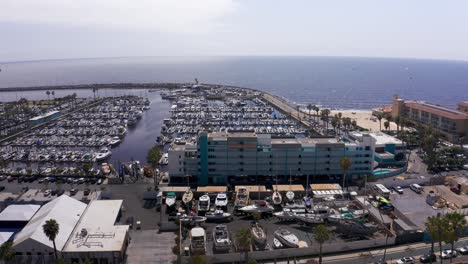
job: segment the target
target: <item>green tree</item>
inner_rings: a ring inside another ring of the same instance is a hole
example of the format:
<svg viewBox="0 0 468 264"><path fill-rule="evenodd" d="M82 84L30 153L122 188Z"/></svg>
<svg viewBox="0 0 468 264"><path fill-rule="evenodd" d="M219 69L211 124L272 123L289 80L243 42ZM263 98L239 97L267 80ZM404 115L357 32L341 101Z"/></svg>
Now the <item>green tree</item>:
<svg viewBox="0 0 468 264"><path fill-rule="evenodd" d="M312 110L314 106L312 104L308 104L307 106L309 118L310 118L311 113L311 109Z"/></svg>
<svg viewBox="0 0 468 264"><path fill-rule="evenodd" d="M55 219L50 219L45 222L45 224L41 227L43 227L43 231L46 236L51 240L53 244L54 250L55 259L58 259L57 251L56 246L55 239L59 232L59 225Z"/></svg>
<svg viewBox="0 0 468 264"><path fill-rule="evenodd" d="M390 126L390 122L388 120L384 122L384 127L388 132L388 130Z"/></svg>
<svg viewBox="0 0 468 264"><path fill-rule="evenodd" d="M345 187L347 172L349 170L352 164L352 163L351 159L347 157L344 157L340 159L340 167L343 172L343 190Z"/></svg>
<svg viewBox="0 0 468 264"><path fill-rule="evenodd" d="M428 217L428 218L425 224L426 228L426 231L430 234L431 240L431 251L434 252L434 243L438 241L439 247L439 252L441 256L442 254L442 242L446 240L448 232L448 230L450 226L446 218L437 216L431 216L433 217ZM442 264L442 258L441 260L441 264Z"/></svg>
<svg viewBox="0 0 468 264"><path fill-rule="evenodd" d="M316 113L316 120L318 123L319 119L319 115L320 109L318 106L314 106L314 110Z"/></svg>
<svg viewBox="0 0 468 264"><path fill-rule="evenodd" d="M377 118L379 122L380 130L381 132L382 130L382 124L383 114L382 112L378 112L376 115Z"/></svg>
<svg viewBox="0 0 468 264"><path fill-rule="evenodd" d="M319 264L323 263L322 262L322 248L323 244L331 238L331 235L328 229L325 225L322 224L317 226L313 229L314 238L319 244Z"/></svg>
<svg viewBox="0 0 468 264"><path fill-rule="evenodd" d="M451 244L451 249L454 250L454 246L455 242L459 240L459 237L461 233L466 225L466 221L463 215L459 214L460 213L452 212L454 213L449 213L444 216L448 223L450 227L448 234L449 232L449 234L446 240L444 241Z"/></svg>
<svg viewBox="0 0 468 264"><path fill-rule="evenodd" d="M0 259L7 263L13 260L15 256L16 253L12 246L13 246L13 242L11 241L6 241L0 248Z"/></svg>
<svg viewBox="0 0 468 264"><path fill-rule="evenodd" d="M326 122L326 134L328 134L329 121L329 117L330 113L331 113L329 109L325 109L321 110L321 117L324 122Z"/></svg>
<svg viewBox="0 0 468 264"><path fill-rule="evenodd" d="M155 146L149 150L146 158L148 163L153 169L157 168L159 161L161 158L161 154L158 146Z"/></svg>
<svg viewBox="0 0 468 264"><path fill-rule="evenodd" d="M188 260L188 264L206 264L207 262L204 256L198 255L195 255L191 256Z"/></svg>
<svg viewBox="0 0 468 264"><path fill-rule="evenodd" d="M250 251L250 247L252 242L252 236L250 230L247 228L242 228L236 233L235 237L238 248L245 253L245 262L249 261L248 260L248 252Z"/></svg>

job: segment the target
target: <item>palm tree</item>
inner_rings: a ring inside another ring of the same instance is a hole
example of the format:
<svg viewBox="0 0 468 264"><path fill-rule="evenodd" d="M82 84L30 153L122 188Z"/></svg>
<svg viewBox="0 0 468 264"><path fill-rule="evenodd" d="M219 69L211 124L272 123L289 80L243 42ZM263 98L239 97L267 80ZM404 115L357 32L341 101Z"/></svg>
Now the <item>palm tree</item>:
<svg viewBox="0 0 468 264"><path fill-rule="evenodd" d="M54 99L55 99L55 91L51 91L51 93Z"/></svg>
<svg viewBox="0 0 468 264"><path fill-rule="evenodd" d="M59 225L56 220L52 219L50 219L45 222L45 224L41 227L43 227L43 231L46 236L53 242L54 251L55 259L58 259L57 251L56 246L55 239L59 232Z"/></svg>
<svg viewBox="0 0 468 264"><path fill-rule="evenodd" d="M245 252L245 262L249 261L248 260L248 252L250 251L250 247L252 242L252 236L249 229L247 228L241 228L236 234L235 236L237 244L237 245L241 250Z"/></svg>
<svg viewBox="0 0 468 264"><path fill-rule="evenodd" d="M449 238L447 242L451 243L451 249L454 250L454 243L459 240L459 236L461 232L466 225L467 223L463 215L459 214L460 213L452 212L454 213L449 213L445 215L445 217L450 226Z"/></svg>
<svg viewBox="0 0 468 264"><path fill-rule="evenodd" d="M314 110L316 113L316 117L318 123L319 120L319 116L320 108L318 106L314 106Z"/></svg>
<svg viewBox="0 0 468 264"><path fill-rule="evenodd" d="M390 122L388 120L384 122L384 127L388 132L388 130L390 126Z"/></svg>
<svg viewBox="0 0 468 264"><path fill-rule="evenodd" d="M325 225L321 224L313 228L314 239L319 243L319 264L323 263L322 262L322 246L325 242L331 238L331 235L328 229Z"/></svg>
<svg viewBox="0 0 468 264"><path fill-rule="evenodd" d="M380 131L382 130L381 127L382 127L382 123L383 113L379 112L378 112L376 116L379 122L380 127Z"/></svg>
<svg viewBox="0 0 468 264"><path fill-rule="evenodd" d="M321 110L321 112L322 120L326 122L326 131L328 135L329 118L330 110L328 109L325 109Z"/></svg>
<svg viewBox="0 0 468 264"><path fill-rule="evenodd" d="M443 218L439 216L431 216L433 217L428 217L426 224L425 222L426 230L430 235L431 239L431 251L434 252L434 243L437 241L439 245L439 252L441 256L442 254L442 243L445 239L446 241L448 226L449 228L449 224L446 218ZM443 259L441 257L441 264Z"/></svg>
<svg viewBox="0 0 468 264"><path fill-rule="evenodd" d="M346 180L346 176L347 172L350 168L352 164L352 163L351 159L347 157L344 157L340 159L340 166L343 172L343 188L344 190Z"/></svg>
<svg viewBox="0 0 468 264"><path fill-rule="evenodd" d="M12 246L13 246L13 242L11 241L7 241L9 242L5 242L0 248L0 259L4 261L6 263L12 261L14 258L16 253Z"/></svg>
<svg viewBox="0 0 468 264"><path fill-rule="evenodd" d="M398 116L396 117L394 122L396 123L397 127L397 135L399 135L400 127L400 122L401 118L402 117Z"/></svg>
<svg viewBox="0 0 468 264"><path fill-rule="evenodd" d="M49 101L50 95L50 91L46 91L46 94L48 98L48 102Z"/></svg>
<svg viewBox="0 0 468 264"><path fill-rule="evenodd" d="M312 109L313 109L314 106L312 104L308 104L307 106L309 117L310 119L310 114Z"/></svg>

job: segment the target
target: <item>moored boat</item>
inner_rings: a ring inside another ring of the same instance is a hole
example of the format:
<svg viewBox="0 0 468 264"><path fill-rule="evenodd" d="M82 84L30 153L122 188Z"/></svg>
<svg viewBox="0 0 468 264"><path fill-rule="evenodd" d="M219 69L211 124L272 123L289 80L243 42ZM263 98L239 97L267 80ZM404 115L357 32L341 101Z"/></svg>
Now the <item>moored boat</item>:
<svg viewBox="0 0 468 264"><path fill-rule="evenodd" d="M275 190L272 195L272 200L274 205L280 205L282 202L282 197L279 191Z"/></svg>
<svg viewBox="0 0 468 264"><path fill-rule="evenodd" d="M199 198L198 205L198 212L200 213L204 213L208 211L209 211L210 207L210 199L208 195L206 193Z"/></svg>
<svg viewBox="0 0 468 264"><path fill-rule="evenodd" d="M193 197L193 193L190 189L188 190L184 193L182 198L182 202L186 205L192 201Z"/></svg>
<svg viewBox="0 0 468 264"><path fill-rule="evenodd" d="M231 214L222 210L216 210L213 212L206 212L205 217L210 221L218 221L231 219Z"/></svg>
<svg viewBox="0 0 468 264"><path fill-rule="evenodd" d="M206 252L206 234L204 229L200 227L195 227L191 229L190 234L190 250L192 254L205 254Z"/></svg>
<svg viewBox="0 0 468 264"><path fill-rule="evenodd" d="M239 207L243 207L248 205L250 201L248 188L240 187L236 193L235 202L235 206L239 208Z"/></svg>
<svg viewBox="0 0 468 264"><path fill-rule="evenodd" d="M324 222L324 217L320 215L316 214L312 214L308 213L310 214L295 214L294 216L296 220L302 222L306 224L320 224Z"/></svg>
<svg viewBox="0 0 468 264"><path fill-rule="evenodd" d="M104 160L108 158L112 155L112 153L109 149L104 147L105 148L102 148L98 153L97 152L95 157L96 161L99 161Z"/></svg>
<svg viewBox="0 0 468 264"><path fill-rule="evenodd" d="M227 207L228 201L228 199L226 193L218 193L215 200L215 206L218 207L223 208Z"/></svg>
<svg viewBox="0 0 468 264"><path fill-rule="evenodd" d="M294 192L290 191L289 190L286 194L286 196L289 201L293 201L295 196Z"/></svg>
<svg viewBox="0 0 468 264"><path fill-rule="evenodd" d="M265 213L272 212L274 209L271 205L266 202L267 201L259 200L261 201L256 201L255 203L251 205L245 206L239 209L239 210L244 212L247 213Z"/></svg>
<svg viewBox="0 0 468 264"><path fill-rule="evenodd" d="M251 232L253 242L258 245L265 245L266 243L266 234L262 226L257 223L259 222L253 222L251 226L250 232Z"/></svg>
<svg viewBox="0 0 468 264"><path fill-rule="evenodd" d="M230 238L230 234L227 226L225 225L218 225L213 228L212 234L213 236L214 249L217 251L221 251L226 252L230 250L232 243L231 239Z"/></svg>
<svg viewBox="0 0 468 264"><path fill-rule="evenodd" d="M283 228L282 228L275 231L274 236L277 240L278 239L281 244L288 247L294 248L298 247L298 244L299 240L296 235L295 235L288 230Z"/></svg>

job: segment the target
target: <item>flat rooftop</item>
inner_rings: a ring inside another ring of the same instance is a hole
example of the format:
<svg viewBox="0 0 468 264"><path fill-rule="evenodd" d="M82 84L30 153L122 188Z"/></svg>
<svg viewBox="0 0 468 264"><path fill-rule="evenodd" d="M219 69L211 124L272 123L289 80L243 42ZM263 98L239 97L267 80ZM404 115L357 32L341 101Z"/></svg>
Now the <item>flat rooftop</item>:
<svg viewBox="0 0 468 264"><path fill-rule="evenodd" d="M5 208L0 214L0 221L29 221L40 208L41 207L40 205L28 204L20 204L16 205L11 205Z"/></svg>
<svg viewBox="0 0 468 264"><path fill-rule="evenodd" d="M90 251L94 252L111 251L120 251L124 245L129 227L128 225L114 225L120 211L123 201L121 200L96 200L90 202L76 226L63 250L65 252L86 252Z"/></svg>
<svg viewBox="0 0 468 264"><path fill-rule="evenodd" d="M403 144L403 142L395 137L392 136L381 132L370 132L369 135L375 139L376 139L376 145L394 144L398 145L399 144Z"/></svg>

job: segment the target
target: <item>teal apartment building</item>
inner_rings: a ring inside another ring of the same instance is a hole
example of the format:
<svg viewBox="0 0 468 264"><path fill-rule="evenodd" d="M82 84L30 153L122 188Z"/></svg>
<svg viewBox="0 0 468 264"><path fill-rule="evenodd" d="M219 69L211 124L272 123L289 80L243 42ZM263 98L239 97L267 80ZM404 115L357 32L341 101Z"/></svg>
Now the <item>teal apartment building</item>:
<svg viewBox="0 0 468 264"><path fill-rule="evenodd" d="M207 133L202 131L199 135L197 144L175 145L169 152L169 175L172 183L183 183L185 177L189 176L200 185L224 185L242 177L277 178L284 180L291 176L295 178L311 176L323 179L341 179L343 172L340 166L340 160L344 157L348 157L353 164L347 173L349 178L357 178L367 175L372 175L375 143L375 139L365 135L357 140L340 140L333 138L275 138L268 134L257 134L250 132L229 133L225 132Z"/></svg>

